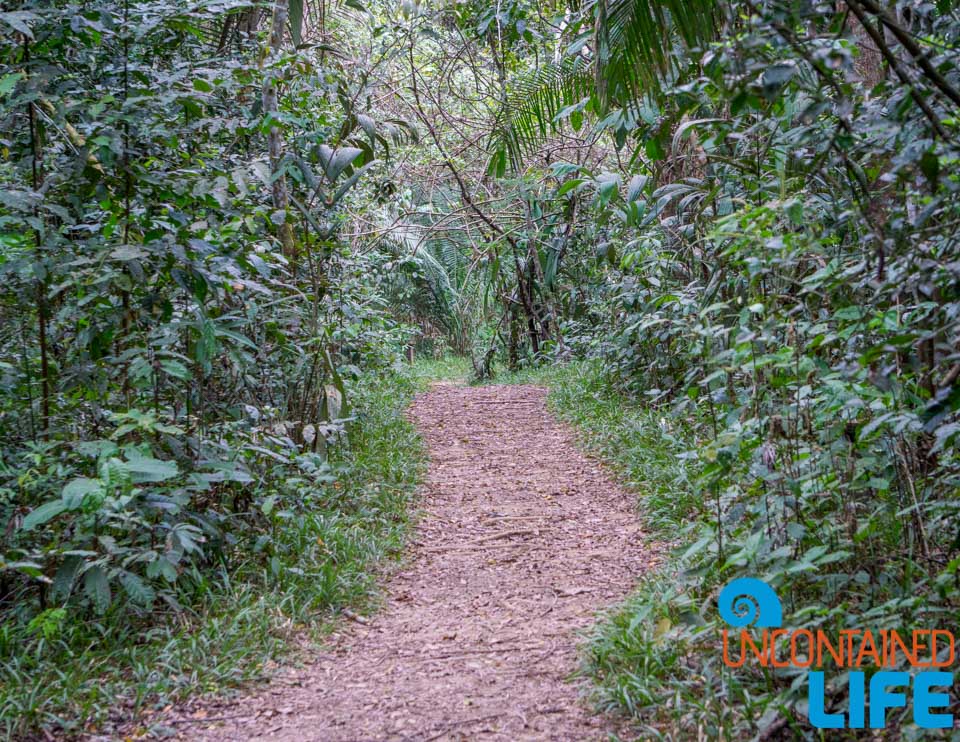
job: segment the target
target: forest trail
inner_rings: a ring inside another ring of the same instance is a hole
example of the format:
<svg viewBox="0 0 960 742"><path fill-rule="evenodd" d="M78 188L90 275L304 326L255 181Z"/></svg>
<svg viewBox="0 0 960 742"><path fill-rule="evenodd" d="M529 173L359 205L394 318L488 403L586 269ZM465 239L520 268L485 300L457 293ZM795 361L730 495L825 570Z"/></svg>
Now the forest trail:
<svg viewBox="0 0 960 742"><path fill-rule="evenodd" d="M569 677L577 667L577 631L590 625L597 610L621 600L653 560L634 509L635 497L619 488L596 462L577 450L572 433L546 410L546 389L529 386L467 387L441 383L416 398L410 412L429 447L430 467L421 495L422 513L406 563L388 581L384 608L364 623L346 621L327 646L308 657L305 666L287 671L255 694L186 715L175 723L183 738L209 740L271 739L296 741L373 740L592 740L604 738L612 721L594 715Z"/></svg>

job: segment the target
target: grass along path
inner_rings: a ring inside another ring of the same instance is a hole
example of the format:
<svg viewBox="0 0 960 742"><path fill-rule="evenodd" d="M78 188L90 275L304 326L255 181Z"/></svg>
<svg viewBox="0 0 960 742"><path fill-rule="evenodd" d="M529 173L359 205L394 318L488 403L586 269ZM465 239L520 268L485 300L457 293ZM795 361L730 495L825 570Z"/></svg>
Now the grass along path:
<svg viewBox="0 0 960 742"><path fill-rule="evenodd" d="M590 626L598 609L622 600L652 559L635 514L634 498L616 486L600 467L577 450L571 432L546 411L546 389L528 386L467 387L444 383L416 399L411 412L429 447L431 461L423 496L423 512L408 565L389 582L386 609L369 618L340 627L327 650L317 652L303 669L291 669L259 692L228 703L187 709L174 723L192 740L275 739L283 740L418 739L590 740L603 738L611 721L592 714L568 679L577 668L577 631Z"/></svg>

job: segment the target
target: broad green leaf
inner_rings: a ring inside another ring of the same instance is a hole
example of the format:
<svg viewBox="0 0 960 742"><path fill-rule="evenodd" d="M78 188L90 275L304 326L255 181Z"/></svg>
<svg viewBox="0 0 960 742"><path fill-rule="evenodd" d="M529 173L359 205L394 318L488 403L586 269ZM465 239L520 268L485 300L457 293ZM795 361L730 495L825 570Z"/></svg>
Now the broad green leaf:
<svg viewBox="0 0 960 742"><path fill-rule="evenodd" d="M101 480L81 477L72 480L64 487L61 495L64 504L66 508L72 510L79 509L83 503L84 498L89 494L103 490Z"/></svg>
<svg viewBox="0 0 960 742"><path fill-rule="evenodd" d="M79 571L83 564L83 557L76 555L67 555L58 568L53 580L51 591L51 599L55 601L64 601L70 596Z"/></svg>
<svg viewBox="0 0 960 742"><path fill-rule="evenodd" d="M144 607L149 608L153 603L156 597L154 589L137 575L128 571L124 571L119 574L119 579L124 590L130 598L136 603Z"/></svg>
<svg viewBox="0 0 960 742"><path fill-rule="evenodd" d="M299 46L302 42L302 33L304 18L304 0L289 0L288 5L288 14L291 36L295 46Z"/></svg>
<svg viewBox="0 0 960 742"><path fill-rule="evenodd" d="M124 468L131 474L131 480L135 483L163 482L180 474L176 462L162 460L144 456L131 456L123 464Z"/></svg>
<svg viewBox="0 0 960 742"><path fill-rule="evenodd" d="M11 92L15 87L18 81L23 78L23 72L15 72L4 75L0 80L0 96L5 96Z"/></svg>
<svg viewBox="0 0 960 742"><path fill-rule="evenodd" d="M97 565L88 569L84 574L84 589L87 596L92 602L97 613L102 614L106 612L110 606L112 600L112 596L108 578L106 572L103 567Z"/></svg>
<svg viewBox="0 0 960 742"><path fill-rule="evenodd" d="M61 500L46 502L32 511L24 518L21 528L25 531L29 531L48 522L53 518L66 510L67 506L65 502Z"/></svg>
<svg viewBox="0 0 960 742"><path fill-rule="evenodd" d="M343 147L335 150L327 145L319 145L317 152L320 163L329 182L333 184L346 169L362 154L362 150L354 147Z"/></svg>
<svg viewBox="0 0 960 742"><path fill-rule="evenodd" d="M0 13L0 21L8 26L21 33L31 40L34 38L31 24L36 23L40 18L34 13L27 11L9 11Z"/></svg>
<svg viewBox="0 0 960 742"><path fill-rule="evenodd" d="M571 179L563 183L557 190L557 196L563 196L582 185L585 181L582 179Z"/></svg>

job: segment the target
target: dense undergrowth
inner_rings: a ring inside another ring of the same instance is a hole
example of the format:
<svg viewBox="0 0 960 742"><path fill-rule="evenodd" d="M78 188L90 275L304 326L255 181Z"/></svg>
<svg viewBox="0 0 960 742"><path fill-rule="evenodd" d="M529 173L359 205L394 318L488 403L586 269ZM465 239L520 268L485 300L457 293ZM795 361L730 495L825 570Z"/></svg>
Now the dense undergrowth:
<svg viewBox="0 0 960 742"><path fill-rule="evenodd" d="M397 549L421 453L401 413L411 385L398 376L404 345L415 331L388 308L393 256L352 245L343 235L348 202L379 204L369 185L393 147L417 136L410 125L362 105L367 69L343 64L360 39L344 40L344 19L329 20L327 45L294 48L285 39L316 31L300 13L231 0L55 3L30 0L0 12L0 412L0 732L70 734L183 697L257 676L297 629L326 620L338 607L367 595L377 562Z"/></svg>
<svg viewBox="0 0 960 742"><path fill-rule="evenodd" d="M185 609L141 614L121 620L118 609L82 620L61 609L23 623L6 622L0 632L0 732L9 737L44 728L57 736L103 728L105 724L137 718L149 729L151 715L171 702L235 686L244 681L266 677L272 662L295 646L294 638L319 637L341 607L364 608L370 601L386 560L399 556L424 456L419 439L404 412L415 386L408 376L393 373L363 380L356 395L357 419L349 445L331 455L332 470L327 482L303 481L304 497L298 504L261 508L264 525L254 543L238 542L219 564L207 570L194 568L181 576L174 596Z"/></svg>

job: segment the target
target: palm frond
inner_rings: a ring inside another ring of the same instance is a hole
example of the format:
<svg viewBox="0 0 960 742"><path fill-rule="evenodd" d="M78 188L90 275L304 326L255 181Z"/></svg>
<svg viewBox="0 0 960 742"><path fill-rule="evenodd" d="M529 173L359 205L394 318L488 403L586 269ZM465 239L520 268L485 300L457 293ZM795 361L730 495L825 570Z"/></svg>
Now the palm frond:
<svg viewBox="0 0 960 742"><path fill-rule="evenodd" d="M574 106L592 94L593 78L587 60L580 56L557 63L551 63L515 78L512 82L492 134L490 148L492 155L488 169L491 174L499 176L504 174L508 161L513 169L518 169L524 155L555 130L557 117L566 107Z"/></svg>
<svg viewBox="0 0 960 742"><path fill-rule="evenodd" d="M676 62L681 51L674 38L676 33L687 49L699 48L716 37L721 16L718 0L611 0L598 0L595 39L597 49L596 84L602 106L606 109L614 100L623 104L637 100L646 94L659 92L663 79L677 72Z"/></svg>
<svg viewBox="0 0 960 742"><path fill-rule="evenodd" d="M410 313L419 320L440 328L455 340L463 331L462 305L469 275L468 246L453 232L430 233L420 225L408 223L400 227L394 227L390 234L380 239L380 248L389 254L404 261L408 266L415 266L415 271L399 271L392 279L398 286L405 283L412 284L413 292L408 294L403 302Z"/></svg>
<svg viewBox="0 0 960 742"><path fill-rule="evenodd" d="M526 154L543 142L556 128L558 116L568 107L590 98L596 99L601 111L607 111L615 102L624 108L635 107L644 96L659 93L663 79L676 73L683 46L690 49L702 46L717 36L722 15L720 4L715 0L598 0L593 7L595 14L594 53L591 61L577 52L575 56L542 67L515 79L507 95L491 139L489 174L502 176L509 165L516 170Z"/></svg>

